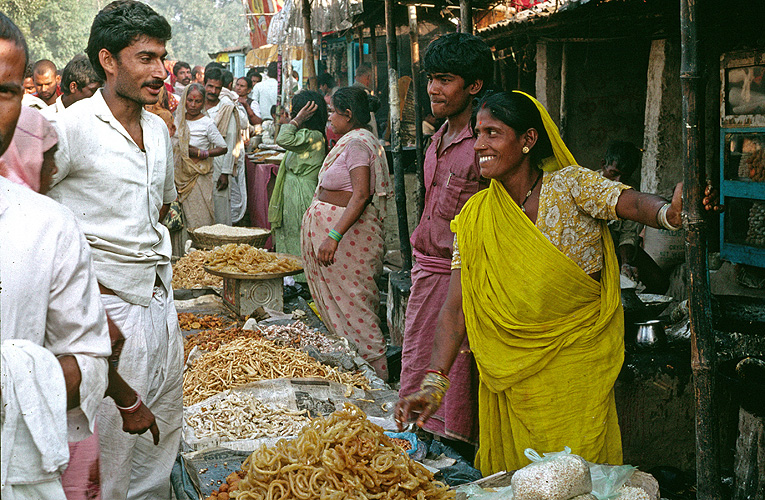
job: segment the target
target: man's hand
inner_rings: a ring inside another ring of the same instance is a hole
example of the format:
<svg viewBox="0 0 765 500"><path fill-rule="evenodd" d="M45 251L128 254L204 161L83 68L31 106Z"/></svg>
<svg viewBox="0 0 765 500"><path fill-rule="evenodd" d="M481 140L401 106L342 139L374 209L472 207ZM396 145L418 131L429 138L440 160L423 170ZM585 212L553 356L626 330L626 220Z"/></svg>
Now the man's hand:
<svg viewBox="0 0 765 500"><path fill-rule="evenodd" d="M216 183L216 189L220 191L225 190L228 186L228 175L226 174L221 174Z"/></svg>
<svg viewBox="0 0 765 500"><path fill-rule="evenodd" d="M148 430L152 433L154 445L158 445L160 438L160 432L156 423L155 417L145 404L142 403L136 412L132 413L127 413L120 411L123 422L123 431L132 434L142 434Z"/></svg>

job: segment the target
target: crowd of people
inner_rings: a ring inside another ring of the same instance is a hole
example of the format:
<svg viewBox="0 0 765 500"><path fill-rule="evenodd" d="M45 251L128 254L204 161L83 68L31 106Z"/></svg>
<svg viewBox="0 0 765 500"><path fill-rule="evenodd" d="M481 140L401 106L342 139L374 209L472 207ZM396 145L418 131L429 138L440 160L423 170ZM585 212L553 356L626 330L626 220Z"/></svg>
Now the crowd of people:
<svg viewBox="0 0 765 500"><path fill-rule="evenodd" d="M272 126L275 143L286 149L267 208L277 250L302 257L305 281L328 331L349 340L384 380L388 377L386 346L378 313L385 242L383 220L394 189L374 115L380 103L371 93L372 68L362 63L351 86L338 88L330 75L319 76L319 91L292 89L289 106L278 107L276 62L238 79L218 63L195 67L179 60L168 72L165 62L171 25L150 7L134 0L116 0L100 11L93 22L85 55L75 56L59 74L51 60L30 64L26 41L12 21L0 13L0 263L2 278L2 494L4 499L171 498L169 477L181 440L183 344L173 299L170 232L162 222L177 201L183 225L191 229L218 223L232 225L244 220L246 207L245 148L256 127ZM633 228L626 221L675 231L681 224L682 202L679 185L671 201L638 192L623 183L637 165L634 146L617 142L607 152L599 172L578 165L542 104L522 91L489 93L493 65L491 49L476 36L452 32L430 43L423 57L433 122L440 121L424 154L425 201L423 214L411 238L415 261L403 344L400 398L395 414L400 427L412 421L472 457L483 474L523 467L526 447L555 452L566 446L589 461L621 464L621 443L612 387L623 361L623 318L619 293L619 271L643 274ZM608 223L619 219L626 227L610 227L619 236L615 248Z"/></svg>

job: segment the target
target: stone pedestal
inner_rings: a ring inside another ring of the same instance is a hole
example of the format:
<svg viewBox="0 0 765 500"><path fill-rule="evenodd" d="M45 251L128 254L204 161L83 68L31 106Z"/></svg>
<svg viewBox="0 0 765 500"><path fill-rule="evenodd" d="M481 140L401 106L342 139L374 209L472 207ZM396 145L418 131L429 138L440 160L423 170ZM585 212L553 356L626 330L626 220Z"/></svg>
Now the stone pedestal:
<svg viewBox="0 0 765 500"><path fill-rule="evenodd" d="M278 278L253 280L229 278L223 278L223 301L233 312L241 317L246 317L252 314L258 307L262 307L279 311L283 311L283 277Z"/></svg>

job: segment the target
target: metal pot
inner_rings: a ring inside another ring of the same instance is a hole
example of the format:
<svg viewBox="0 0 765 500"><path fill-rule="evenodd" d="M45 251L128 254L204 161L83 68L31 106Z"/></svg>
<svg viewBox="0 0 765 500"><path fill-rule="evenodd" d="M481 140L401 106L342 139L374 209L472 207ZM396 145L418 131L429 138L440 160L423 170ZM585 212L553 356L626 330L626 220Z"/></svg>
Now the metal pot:
<svg viewBox="0 0 765 500"><path fill-rule="evenodd" d="M662 345L666 343L666 335L661 320L651 320L643 322L636 323L637 328L636 343L639 347L654 347Z"/></svg>

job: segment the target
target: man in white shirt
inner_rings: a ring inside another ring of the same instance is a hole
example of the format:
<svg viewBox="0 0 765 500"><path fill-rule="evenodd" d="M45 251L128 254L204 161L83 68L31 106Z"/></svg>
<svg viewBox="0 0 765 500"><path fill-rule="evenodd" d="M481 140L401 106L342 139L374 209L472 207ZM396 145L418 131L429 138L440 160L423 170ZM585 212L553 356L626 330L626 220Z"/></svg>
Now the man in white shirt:
<svg viewBox="0 0 765 500"><path fill-rule="evenodd" d="M67 440L85 439L93 431L97 411L107 386L107 357L111 352L111 344L86 241L69 210L52 201L0 176L0 274L3 280L0 295L0 333L3 355L2 406L3 410L2 445L2 497L21 499L65 499L59 476L69 460ZM28 54L25 41L19 30L4 14L0 13L0 85L6 97L0 100L0 156L10 145L21 108L22 84ZM16 371L12 366L22 354L25 359ZM68 430L60 421L67 409Z"/></svg>
<svg viewBox="0 0 765 500"><path fill-rule="evenodd" d="M216 185L213 194L213 203L215 222L228 225L232 225L232 218L230 197L231 189L230 177L234 174L236 158L234 154L240 133L239 114L233 102L229 99L221 96L221 90L223 86L223 73L219 68L213 67L205 70L205 84L206 98L205 107L209 117L214 121L219 131L225 140L227 147L227 154L213 158L213 179L216 179Z"/></svg>
<svg viewBox="0 0 765 500"><path fill-rule="evenodd" d="M265 120L269 119L271 107L277 104L278 88L277 73L278 75L278 63L275 60L268 65L266 77L260 82L255 85L250 96L254 101L258 103L259 117Z"/></svg>
<svg viewBox="0 0 765 500"><path fill-rule="evenodd" d="M91 97L95 92L103 83L102 79L95 72L90 62L85 54L78 54L65 66L62 72L62 80L61 85L62 91L62 95L57 98L54 104L42 110L41 113L47 119L52 122L56 121L57 115L72 104L82 99Z"/></svg>
<svg viewBox="0 0 765 500"><path fill-rule="evenodd" d="M159 223L176 197L173 175L173 155L167 128L161 118L146 111L143 105L156 103L167 73L163 63L171 30L167 21L144 3L124 0L108 4L94 19L86 52L95 70L105 81L104 87L88 99L81 100L60 113L56 124L59 137L56 161L59 171L54 178L50 196L73 210L89 242L104 308L126 337L118 372L136 391L136 405L145 404L154 415L162 437L156 447L148 433L138 436L122 432L122 419L113 404L102 404L99 413L103 499L169 499L171 495L169 477L179 447L182 416L182 372L183 346L172 296L171 245L168 230Z"/></svg>

